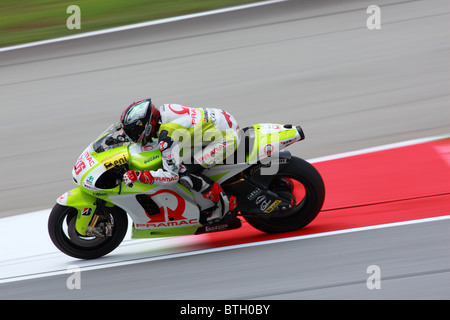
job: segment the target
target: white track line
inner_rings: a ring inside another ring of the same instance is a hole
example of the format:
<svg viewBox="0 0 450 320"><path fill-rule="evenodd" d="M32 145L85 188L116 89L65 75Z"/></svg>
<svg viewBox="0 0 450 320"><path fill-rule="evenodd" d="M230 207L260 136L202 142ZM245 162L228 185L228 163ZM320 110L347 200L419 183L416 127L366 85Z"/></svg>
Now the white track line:
<svg viewBox="0 0 450 320"><path fill-rule="evenodd" d="M70 36L62 37L46 40L22 44L8 47L0 48L0 53L13 50L27 48L42 45L65 41L100 35L117 32L145 27L162 24L184 20L196 18L211 15L246 9L261 6L268 5L280 2L289 1L287 0L270 0L243 5L220 9L185 15L162 19L128 25L95 31L82 33Z"/></svg>
<svg viewBox="0 0 450 320"><path fill-rule="evenodd" d="M441 135L422 138L409 140L400 142L382 145L353 151L347 152L326 156L310 159L306 161L314 163L332 160L348 157L370 153L374 152L387 150L391 149L404 147L418 144L423 143L450 138L450 134L444 134L446 135Z"/></svg>
<svg viewBox="0 0 450 320"><path fill-rule="evenodd" d="M354 228L306 235L254 242L214 248L164 255L160 256L108 263L89 266L84 267L80 266L76 266L77 270L81 271L89 271L137 264L163 260L174 259L184 257L238 249L279 243L296 241L314 238L330 236L379 229L409 225L450 219L450 215L443 216L405 221L371 226ZM4 279L0 279L0 284L47 277L52 276L66 275L72 272L69 267L68 269L21 276ZM70 267L75 267L75 263Z"/></svg>

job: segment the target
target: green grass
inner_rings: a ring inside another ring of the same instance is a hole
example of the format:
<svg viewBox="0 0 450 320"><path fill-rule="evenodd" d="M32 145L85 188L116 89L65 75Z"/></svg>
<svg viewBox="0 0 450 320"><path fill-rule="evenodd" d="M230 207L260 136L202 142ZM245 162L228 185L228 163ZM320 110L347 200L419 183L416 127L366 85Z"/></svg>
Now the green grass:
<svg viewBox="0 0 450 320"><path fill-rule="evenodd" d="M140 0L76 0L71 1L51 0L0 0L0 47L72 35L119 26L170 17L250 3L261 0ZM65 24L71 14L66 12L68 5L78 5L81 10L81 29L75 29L69 30Z"/></svg>

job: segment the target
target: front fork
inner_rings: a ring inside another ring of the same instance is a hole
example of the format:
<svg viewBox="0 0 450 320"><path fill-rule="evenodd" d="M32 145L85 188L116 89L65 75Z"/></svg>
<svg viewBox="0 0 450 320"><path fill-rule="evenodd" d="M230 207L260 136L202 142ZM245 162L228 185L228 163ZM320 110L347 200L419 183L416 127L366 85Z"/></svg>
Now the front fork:
<svg viewBox="0 0 450 320"><path fill-rule="evenodd" d="M77 216L75 226L77 232L83 236L92 236L103 237L112 235L112 230L113 224L109 217L107 208L108 208L106 201L97 198L84 192L78 187L67 192L58 198L57 201L60 205L72 207L77 210Z"/></svg>
<svg viewBox="0 0 450 320"><path fill-rule="evenodd" d="M107 237L112 236L113 225L111 221L108 216L105 204L107 203L103 200L97 199L96 203L95 203L97 207L91 220L89 224L86 228L86 236Z"/></svg>

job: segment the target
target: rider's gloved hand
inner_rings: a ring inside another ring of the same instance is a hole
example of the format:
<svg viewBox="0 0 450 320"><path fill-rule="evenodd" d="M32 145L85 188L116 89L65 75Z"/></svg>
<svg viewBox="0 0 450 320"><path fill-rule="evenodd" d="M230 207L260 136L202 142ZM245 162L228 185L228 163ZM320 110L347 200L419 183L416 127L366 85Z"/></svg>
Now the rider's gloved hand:
<svg viewBox="0 0 450 320"><path fill-rule="evenodd" d="M138 177L137 172L132 170L128 170L123 176L123 181L126 186L128 186L132 185L133 182L137 181Z"/></svg>
<svg viewBox="0 0 450 320"><path fill-rule="evenodd" d="M153 184L154 180L154 179L150 172L145 170L141 171L128 170L123 176L123 180L125 184L125 185L129 186L134 182L139 180L141 182L147 184Z"/></svg>

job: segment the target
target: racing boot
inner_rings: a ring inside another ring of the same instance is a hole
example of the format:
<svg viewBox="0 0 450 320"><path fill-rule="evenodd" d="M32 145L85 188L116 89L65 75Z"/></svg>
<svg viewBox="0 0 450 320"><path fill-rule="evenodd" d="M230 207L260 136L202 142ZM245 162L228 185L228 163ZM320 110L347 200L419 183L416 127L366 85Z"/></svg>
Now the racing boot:
<svg viewBox="0 0 450 320"><path fill-rule="evenodd" d="M218 183L214 181L214 183L210 187L205 190L201 192L204 198L212 201L215 205L210 213L206 216L206 224L214 223L218 222L224 218L226 214L233 211L236 207L236 199L233 195L229 196L226 194Z"/></svg>
<svg viewBox="0 0 450 320"><path fill-rule="evenodd" d="M206 204L199 206L200 207L202 217L200 222L203 224L211 224L220 221L228 212L232 212L236 207L236 198L233 196L228 196L223 190L218 183L203 175L198 173L194 174L181 174L179 182L181 184L190 190L198 192L203 196L203 198L208 200ZM209 206L210 200L214 205L205 209L206 206Z"/></svg>

